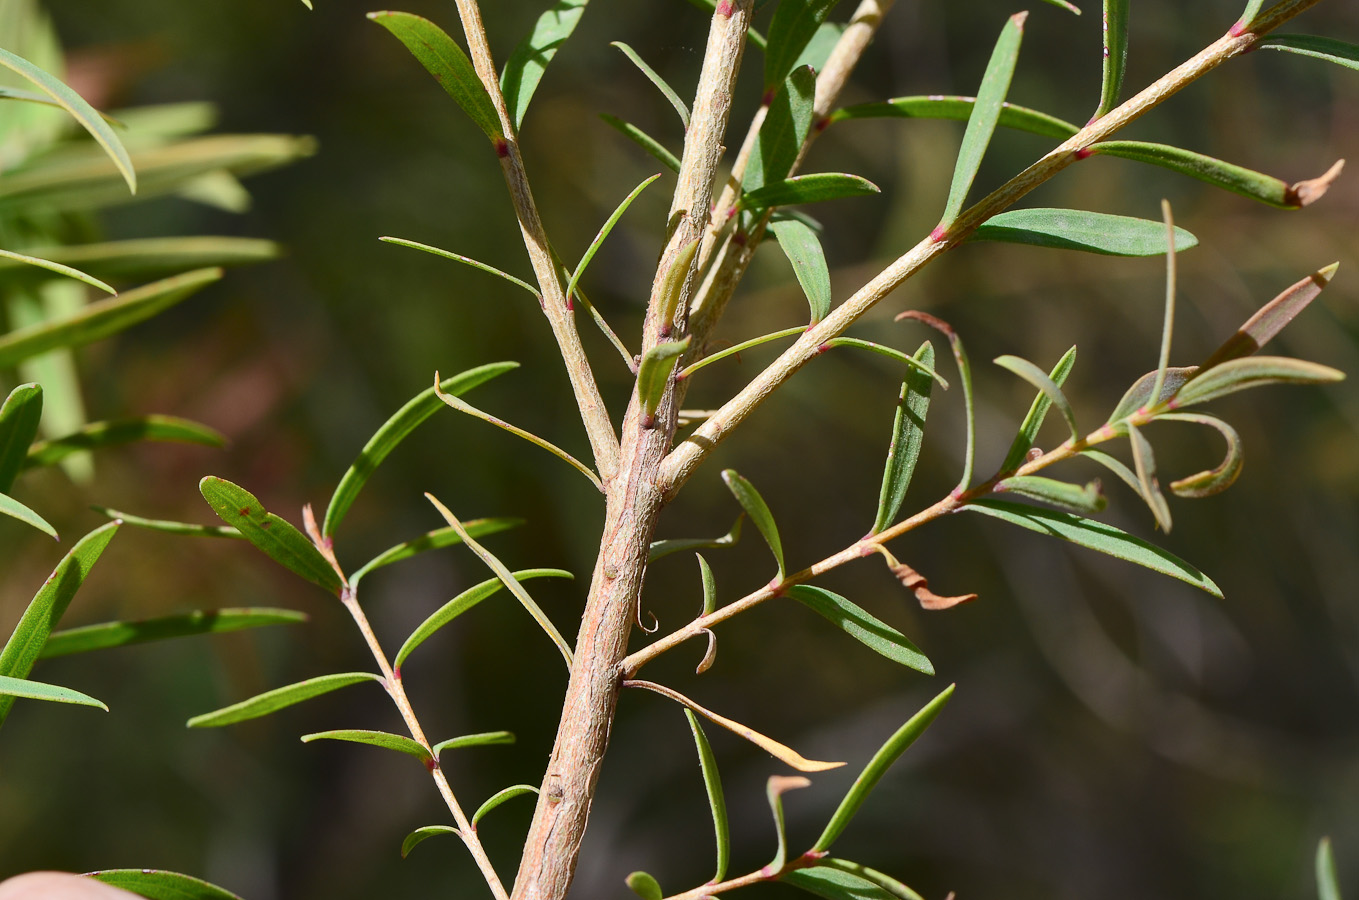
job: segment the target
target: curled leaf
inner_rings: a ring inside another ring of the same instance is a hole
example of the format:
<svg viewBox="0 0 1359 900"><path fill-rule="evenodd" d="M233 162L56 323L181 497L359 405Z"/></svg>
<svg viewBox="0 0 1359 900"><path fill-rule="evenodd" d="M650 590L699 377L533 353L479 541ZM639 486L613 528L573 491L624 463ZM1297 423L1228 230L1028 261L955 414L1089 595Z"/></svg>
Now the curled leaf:
<svg viewBox="0 0 1359 900"><path fill-rule="evenodd" d="M771 871L780 871L787 861L787 844L785 819L782 801L782 794L788 791L809 787L812 783L808 778L801 776L775 776L770 777L767 782L766 794L776 826L777 848L775 857L765 868Z"/></svg>
<svg viewBox="0 0 1359 900"><path fill-rule="evenodd" d="M927 610L943 610L977 599L978 595L974 593L965 595L947 597L939 595L930 590L927 579L911 567L898 561L889 564L890 571L907 589L912 591L922 607Z"/></svg>
<svg viewBox="0 0 1359 900"><path fill-rule="evenodd" d="M710 629L704 628L699 631L707 637L707 648L703 657L700 662L696 667L695 674L702 674L709 670L716 660L717 648L717 642L715 633Z"/></svg>
<svg viewBox="0 0 1359 900"><path fill-rule="evenodd" d="M1215 468L1197 473L1171 483L1170 488L1178 496L1189 498L1204 498L1222 492L1232 485L1239 476L1244 464L1244 454L1239 434L1226 422L1214 416L1189 413L1166 413L1157 417L1157 421L1177 421L1208 426L1218 430L1227 443L1227 454L1221 463Z"/></svg>

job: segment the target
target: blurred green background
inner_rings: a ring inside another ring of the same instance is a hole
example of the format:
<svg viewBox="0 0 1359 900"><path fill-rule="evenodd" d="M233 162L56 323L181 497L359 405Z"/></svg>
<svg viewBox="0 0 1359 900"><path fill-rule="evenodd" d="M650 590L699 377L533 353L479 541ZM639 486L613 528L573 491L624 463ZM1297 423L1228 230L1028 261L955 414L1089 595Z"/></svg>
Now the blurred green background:
<svg viewBox="0 0 1359 900"><path fill-rule="evenodd" d="M1175 501L1176 531L1160 537L1134 495L1113 483L1108 521L1163 543L1216 578L1227 600L990 520L946 520L892 545L942 593L979 592L976 603L928 614L873 560L822 581L899 627L930 655L940 674L930 680L873 655L801 608L774 602L721 628L717 666L696 679L699 646L680 648L647 674L818 758L852 762L785 800L795 848L813 840L858 767L897 726L949 682L960 686L949 709L885 780L836 851L896 875L929 898L1312 898L1311 854L1320 835L1334 836L1343 887L1359 892L1359 401L1351 382L1324 389L1265 389L1216 404L1243 435L1249 465L1233 491L1208 501ZM21 487L65 535L94 527L91 501L151 516L210 522L195 483L209 472L238 481L295 522L303 502L322 503L371 431L433 377L502 358L525 365L477 392L473 401L584 456L588 452L549 331L531 300L499 280L375 240L389 234L447 247L524 275L529 271L495 160L472 124L354 0L318 0L314 14L289 0L49 0L79 89L103 108L198 99L220 106L220 130L316 135L318 156L249 182L255 205L238 217L176 199L129 206L103 218L109 236L210 233L271 237L290 249L284 261L240 272L166 315L79 354L92 417L164 411L210 423L233 439L227 452L150 445L101 455L90 486L47 471ZM399 728L379 689L359 687L229 730L187 732L184 719L276 685L370 663L340 606L245 547L123 529L66 618L67 625L213 606L285 605L311 613L310 625L133 648L43 663L36 677L96 693L113 714L26 702L0 735L0 878L34 868L166 867L204 876L253 900L484 895L458 842L432 841L401 862L401 837L446 816L420 767L372 748L299 744L297 734L339 727ZM1163 263L980 244L951 252L869 314L851 333L913 350L926 334L890 318L905 308L927 308L961 330L976 368L982 470L999 463L1033 392L986 360L1016 352L1048 367L1073 342L1081 353L1067 389L1085 425L1101 421L1128 383L1154 365L1161 325ZM1359 189L1347 175L1314 208L1283 213L1132 162L1097 158L1071 168L1029 201L1156 218L1163 195L1202 244L1180 258L1181 312L1173 363L1195 363L1277 290L1337 259L1340 277L1274 347L1359 374ZM870 526L901 373L880 358L837 351L814 362L717 452L663 519L661 537L721 535L738 511L716 474L735 466L770 500L797 568L843 547ZM568 257L581 252L619 199L658 166L596 118L611 111L680 146L670 108L608 42L624 39L686 93L700 65L706 17L680 0L596 0L552 68L523 130L524 155L550 235ZM554 459L479 422L440 413L381 468L341 531L337 552L349 566L440 523L420 494L432 490L462 516L523 515L529 524L487 541L512 566L561 566L579 573L576 584L537 582L533 594L569 635L575 628L601 517L598 496ZM539 782L565 677L541 633L503 596L441 633L406 666L406 680L431 737L506 728L519 734L515 747L462 751L447 768L469 804L512 782ZM622 877L646 868L672 893L711 876L712 843L697 765L681 711L651 694L623 698L573 897L628 896ZM1359 150L1359 74L1284 54L1257 53L1227 65L1130 129L1126 136L1177 143L1298 181ZM807 167L864 174L884 193L821 207L838 301L930 230L942 208L962 123L876 120L836 126L816 146ZM899 0L845 101L924 93L972 93L1011 3ZM1100 11L1088 0L1081 18L1035 3L1011 99L1083 123L1098 100ZM634 344L667 209L668 175L635 206L592 267L587 286L616 329ZM1219 36L1239 15L1239 0L1134 3L1129 85L1136 90ZM363 599L388 646L485 570L465 551L442 551L379 572ZM780 767L758 750L712 728L734 821L736 873L762 865L774 848L763 782ZM805 321L805 306L787 263L773 246L763 250L718 336L734 341ZM7 632L62 550L0 520L0 634ZM926 506L956 483L964 427L956 391L937 398L910 507ZM688 621L700 602L697 566L683 554L656 564L644 602L667 631ZM772 566L753 532L734 550L709 552L724 602L766 583ZM1217 463L1218 437L1164 426L1153 430L1163 472L1178 476ZM762 349L707 370L688 395L691 407L717 406L776 352ZM503 0L483 4L495 54L502 61L547 2ZM1043 138L1001 132L978 180L987 190L1049 149ZM518 800L487 820L481 832L507 879L532 805ZM1287 29L1359 39L1359 7L1329 0ZM621 410L630 378L608 346L582 323L606 396ZM742 79L732 145L759 99L758 76ZM421 1L403 7L455 27L453 4Z"/></svg>

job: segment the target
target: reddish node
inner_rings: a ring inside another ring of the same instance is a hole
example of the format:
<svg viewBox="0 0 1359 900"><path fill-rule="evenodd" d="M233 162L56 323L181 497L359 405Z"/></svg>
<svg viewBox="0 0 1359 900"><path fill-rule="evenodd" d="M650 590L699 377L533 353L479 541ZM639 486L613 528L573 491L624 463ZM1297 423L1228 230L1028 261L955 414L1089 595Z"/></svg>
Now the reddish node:
<svg viewBox="0 0 1359 900"><path fill-rule="evenodd" d="M510 154L509 144L502 138L497 138L494 143L496 153L499 158L508 158Z"/></svg>
<svg viewBox="0 0 1359 900"><path fill-rule="evenodd" d="M717 4L716 13L724 17L729 18L733 15L733 8L730 0L722 0Z"/></svg>
<svg viewBox="0 0 1359 900"><path fill-rule="evenodd" d="M941 224L934 229L930 235L931 242L938 243L946 239L948 232L947 227Z"/></svg>
<svg viewBox="0 0 1359 900"><path fill-rule="evenodd" d="M1090 148L1082 148L1074 152L1075 159L1079 160L1083 160L1093 155L1093 150Z"/></svg>

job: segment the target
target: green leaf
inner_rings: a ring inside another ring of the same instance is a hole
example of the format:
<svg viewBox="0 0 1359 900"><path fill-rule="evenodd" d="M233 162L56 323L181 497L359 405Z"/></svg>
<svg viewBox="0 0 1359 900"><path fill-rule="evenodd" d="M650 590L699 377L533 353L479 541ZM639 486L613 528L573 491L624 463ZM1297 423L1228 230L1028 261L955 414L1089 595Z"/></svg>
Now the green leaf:
<svg viewBox="0 0 1359 900"><path fill-rule="evenodd" d="M787 860L787 847L785 817L782 802L782 794L787 791L809 787L812 783L808 778L801 776L776 776L769 777L767 783L766 794L776 826L777 848L775 857L764 869L768 871L777 872L783 868Z"/></svg>
<svg viewBox="0 0 1359 900"><path fill-rule="evenodd" d="M1255 20L1264 4L1264 0L1247 0L1247 4L1244 12L1236 24L1232 28L1230 33L1234 35L1239 34L1249 29L1249 27Z"/></svg>
<svg viewBox="0 0 1359 900"><path fill-rule="evenodd" d="M613 41L610 45L620 50L662 94L675 110L682 122L683 126L687 130L689 126L690 112L687 106L671 86L651 66L646 63L632 47L622 41Z"/></svg>
<svg viewBox="0 0 1359 900"><path fill-rule="evenodd" d="M95 707L108 712L107 705L96 699L78 691L63 687L24 679L0 675L0 696L11 698L21 698Z"/></svg>
<svg viewBox="0 0 1359 900"><path fill-rule="evenodd" d="M716 588L714 575L709 565L701 554L696 554L699 564L704 598L702 615L708 615L716 610Z"/></svg>
<svg viewBox="0 0 1359 900"><path fill-rule="evenodd" d="M174 521L149 519L101 506L95 505L90 508L101 514L129 525L165 533L188 536L240 539L245 539L238 529L226 526L212 526L184 523Z"/></svg>
<svg viewBox="0 0 1359 900"><path fill-rule="evenodd" d="M211 633L223 633L266 626L303 623L309 620L305 613L286 609L266 608L223 608L139 620L109 622L53 632L44 645L40 658L45 659L154 641Z"/></svg>
<svg viewBox="0 0 1359 900"><path fill-rule="evenodd" d="M1081 10L1068 0L1046 0L1049 4L1057 6L1077 15L1081 15Z"/></svg>
<svg viewBox="0 0 1359 900"><path fill-rule="evenodd" d="M307 743L319 740L333 740L364 744L403 753L414 757L427 765L431 765L433 760L428 750L419 743L409 737L378 731L354 729L341 729L303 735L300 741Z"/></svg>
<svg viewBox="0 0 1359 900"><path fill-rule="evenodd" d="M501 590L504 584L499 578L492 578L464 591L432 614L412 632L400 649L394 660L394 666L398 671L412 652L428 638L460 615ZM542 577L574 578L573 574L561 569L539 568L521 570L513 573L513 577L519 581Z"/></svg>
<svg viewBox="0 0 1359 900"><path fill-rule="evenodd" d="M1221 599L1222 593L1216 584L1196 568L1165 550L1107 524L1066 513L997 500L976 500L961 508L994 517L1026 529L1066 540L1092 550L1137 564L1192 585Z"/></svg>
<svg viewBox="0 0 1359 900"><path fill-rule="evenodd" d="M1315 860L1315 868L1320 900L1341 900L1341 896L1335 862L1330 838L1323 838L1318 845Z"/></svg>
<svg viewBox="0 0 1359 900"><path fill-rule="evenodd" d="M37 434L41 419L43 404L43 388L37 383L26 383L14 388L0 407L0 493L7 493L12 487L15 479L22 469L30 446Z"/></svg>
<svg viewBox="0 0 1359 900"><path fill-rule="evenodd" d="M1106 452L1092 448L1080 451L1080 455L1095 461L1114 474L1140 496L1141 492L1141 486L1135 473L1121 461Z"/></svg>
<svg viewBox="0 0 1359 900"><path fill-rule="evenodd" d="M58 540L59 536L55 529L43 518L24 504L5 494L0 493L0 515L11 517L20 521Z"/></svg>
<svg viewBox="0 0 1359 900"><path fill-rule="evenodd" d="M909 310L897 315L893 321L908 319L921 322L938 331L948 339L963 388L967 431L964 470L956 492L966 491L971 485L975 461L976 429L975 405L970 362L960 337L948 323L930 314L915 310Z"/></svg>
<svg viewBox="0 0 1359 900"><path fill-rule="evenodd" d="M1050 404L1057 406L1066 421L1070 431L1072 441L1079 441L1081 436L1076 421L1073 409L1058 384L1038 367L1028 360L1013 355L1003 355L992 361L996 364L1015 374L1042 392ZM1040 417L1038 424L1042 425Z"/></svg>
<svg viewBox="0 0 1359 900"><path fill-rule="evenodd" d="M831 622L847 634L881 655L895 662L928 675L934 675L934 667L924 654L900 632L873 616L844 597L824 589L808 585L793 585L786 590L787 596L799 601Z"/></svg>
<svg viewBox="0 0 1359 900"><path fill-rule="evenodd" d="M474 831L480 819L489 812L511 799L528 794L539 794L539 788L531 785L522 784L508 787L499 791L486 800L476 811L472 816L471 824Z"/></svg>
<svg viewBox="0 0 1359 900"><path fill-rule="evenodd" d="M781 82L779 90L772 98L748 159L742 182L743 190L750 192L785 179L791 171L808 137L813 123L816 76L809 67L804 66L793 71Z"/></svg>
<svg viewBox="0 0 1359 900"><path fill-rule="evenodd" d="M1088 515L1102 512L1108 505L1098 480L1082 486L1039 476L1010 476L998 482L993 490L997 493L1013 493L1053 505L1071 512Z"/></svg>
<svg viewBox="0 0 1359 900"><path fill-rule="evenodd" d="M231 892L202 880L170 871L146 869L123 869L91 872L88 876L107 884L151 900L243 900Z"/></svg>
<svg viewBox="0 0 1359 900"><path fill-rule="evenodd" d="M220 279L223 274L221 269L214 268L195 271L160 281L115 297L91 303L75 314L12 331L0 337L0 369L12 367L25 360L55 349L81 346L120 332L182 301L205 286Z"/></svg>
<svg viewBox="0 0 1359 900"><path fill-rule="evenodd" d="M812 852L826 852L838 838L889 768L926 730L951 699L955 686L950 685L895 732L878 750L853 783L813 847Z"/></svg>
<svg viewBox="0 0 1359 900"><path fill-rule="evenodd" d="M34 444L27 454L26 467L49 466L57 463L71 454L84 450L101 449L141 441L187 443L221 448L227 444L226 437L210 427L182 418L154 414L146 416L112 421L90 423L76 433Z"/></svg>
<svg viewBox="0 0 1359 900"><path fill-rule="evenodd" d="M506 101L511 122L516 132L520 129L533 96L549 64L574 31L584 13L588 0L559 0L539 17L530 33L518 44L510 56L501 75L501 85Z"/></svg>
<svg viewBox="0 0 1359 900"><path fill-rule="evenodd" d="M431 531L420 537L394 546L368 562L349 576L350 585L356 590L362 578L372 571L410 558L422 552L462 544L462 538L452 526ZM467 532L474 537L482 537L518 527L524 523L523 519L506 517L498 518L469 520L464 524Z"/></svg>
<svg viewBox="0 0 1359 900"><path fill-rule="evenodd" d="M619 220L640 194L661 176L658 174L646 179L631 192L613 212L585 252L569 280L565 295L569 300L576 292L577 287L586 269Z"/></svg>
<svg viewBox="0 0 1359 900"><path fill-rule="evenodd" d="M1338 171L1292 185L1278 178L1203 154L1164 144L1130 141L1111 141L1093 144L1088 148L1091 153L1127 159L1169 169L1214 186L1280 209L1297 209L1310 204L1322 196Z"/></svg>
<svg viewBox="0 0 1359 900"><path fill-rule="evenodd" d="M207 476L200 481L200 492L217 515L230 525L237 528L246 539L277 563L337 596L341 593L342 584L340 576L307 536L286 520L266 510L254 495L233 483L215 476Z"/></svg>
<svg viewBox="0 0 1359 900"><path fill-rule="evenodd" d="M471 258L426 244L399 238L384 236L378 239L383 242L418 250L448 259L501 278L523 289L536 297L541 298L539 290L527 282L490 265Z"/></svg>
<svg viewBox="0 0 1359 900"><path fill-rule="evenodd" d="M1270 384L1318 384L1342 381L1346 377L1343 372L1320 364L1284 357L1252 356L1227 361L1207 370L1201 370L1172 397L1171 406L1177 408L1200 404L1238 391Z"/></svg>
<svg viewBox="0 0 1359 900"><path fill-rule="evenodd" d="M819 73L824 69L840 40L849 26L849 22L823 22L800 54L793 67L795 69L805 65Z"/></svg>
<svg viewBox="0 0 1359 900"><path fill-rule="evenodd" d="M282 253L281 246L271 241L245 238L205 237L139 239L64 246L45 246L29 250L33 255L52 262L75 267L92 276L109 279L124 278L160 277L202 267L244 265L275 259ZM0 277L22 280L26 277L24 264L0 258Z"/></svg>
<svg viewBox="0 0 1359 900"><path fill-rule="evenodd" d="M1244 464L1243 448L1238 433L1226 422L1213 416L1189 413L1162 413L1155 421L1177 421L1208 426L1217 430L1227 442L1227 453L1223 461L1215 468L1197 473L1171 483L1171 490L1178 496L1197 499L1212 496L1225 490L1232 485L1239 476Z"/></svg>
<svg viewBox="0 0 1359 900"><path fill-rule="evenodd" d="M855 884L852 889L868 892L862 895L851 894L851 896L867 896L872 897L883 896L900 900L925 900L920 894L899 881L877 870L844 859L834 858L826 858L816 867L817 871L828 869L854 876L867 882L867 885ZM886 892L884 896L871 892L877 887Z"/></svg>
<svg viewBox="0 0 1359 900"><path fill-rule="evenodd" d="M1266 304L1249 319L1203 363L1202 369L1208 370L1228 360L1252 355L1271 340L1311 303L1330 282L1338 269L1339 263L1333 263L1294 284Z"/></svg>
<svg viewBox="0 0 1359 900"><path fill-rule="evenodd" d="M7 50L0 49L0 64L28 80L49 96L72 116L96 141L116 166L131 193L135 194L137 190L137 176L126 149L117 135L97 111L74 91L53 76L27 60Z"/></svg>
<svg viewBox="0 0 1359 900"><path fill-rule="evenodd" d="M1168 375L1176 313L1177 269L1177 256L1173 248L1174 221L1172 208L1168 200L1162 199L1161 203L1167 236L1168 251L1166 255L1166 283L1163 322L1163 331L1156 376L1151 391L1152 395L1161 395Z"/></svg>
<svg viewBox="0 0 1359 900"><path fill-rule="evenodd" d="M574 661L570 647L552 622L504 564L494 555L479 544L466 532L465 527L449 509L430 493L426 492L425 496L446 520L460 535L467 546L476 554L519 601L559 649L569 669Z"/></svg>
<svg viewBox="0 0 1359 900"><path fill-rule="evenodd" d="M1101 118L1118 105L1126 72L1128 45L1129 0L1103 0L1103 62L1101 99L1094 119Z"/></svg>
<svg viewBox="0 0 1359 900"><path fill-rule="evenodd" d="M771 222L768 226L790 263L808 301L810 309L810 324L817 324L830 312L832 301L832 290L828 266L823 249L815 231L804 223L795 219L783 219Z"/></svg>
<svg viewBox="0 0 1359 900"><path fill-rule="evenodd" d="M1066 209L1022 209L998 214L977 228L969 240L1005 242L1060 249L1076 250L1104 255L1134 257L1161 255L1167 251L1166 233L1162 223L1130 217ZM1187 231L1177 228L1175 250L1184 251L1197 245L1197 238Z"/></svg>
<svg viewBox="0 0 1359 900"><path fill-rule="evenodd" d="M659 343L645 354L639 367L637 379L637 393L643 412L644 427L650 426L681 356L687 351L691 338L687 335L682 341Z"/></svg>
<svg viewBox="0 0 1359 900"><path fill-rule="evenodd" d="M779 881L793 886L827 900L892 900L903 895L891 891L858 873L831 867L828 863L841 861L829 860L821 865L791 871L779 877Z"/></svg>
<svg viewBox="0 0 1359 900"><path fill-rule="evenodd" d="M600 113L600 118L616 130L635 143L668 168L677 173L680 168L680 159L659 142L634 125L608 113Z"/></svg>
<svg viewBox="0 0 1359 900"><path fill-rule="evenodd" d="M417 60L434 78L492 142L504 142L501 125L495 106L465 52L448 34L432 21L410 13L386 11L368 13L368 18L385 28L400 40Z"/></svg>
<svg viewBox="0 0 1359 900"><path fill-rule="evenodd" d="M401 856L404 860L414 848L428 838L440 835L448 834L461 837L459 830L451 826L441 825L434 826L424 826L412 832L404 839L401 849Z"/></svg>
<svg viewBox="0 0 1359 900"><path fill-rule="evenodd" d="M86 273L72 267L46 259L12 252L5 250L0 250L0 260L8 260L23 265L34 267L71 278L102 290L110 294L118 294L114 288Z"/></svg>
<svg viewBox="0 0 1359 900"><path fill-rule="evenodd" d="M1040 389L1013 442L1001 467L1000 472L1010 472L1019 468L1025 461L1028 453L1034 445L1052 403L1048 394ZM1074 366L1076 359L1076 347L1072 346L1062 357L1047 377L1058 389L1062 387Z"/></svg>
<svg viewBox="0 0 1359 900"><path fill-rule="evenodd" d="M758 530L775 557L778 571L778 581L782 581L785 573L784 555L780 536L773 515L762 497L750 482L733 469L722 471L721 476L726 485Z"/></svg>
<svg viewBox="0 0 1359 900"><path fill-rule="evenodd" d="M946 234L959 215L997 125L1018 57L1023 35L1023 26L1028 13L1018 13L1009 19L996 44L979 88L976 101L965 132L955 166L945 211L935 234Z"/></svg>
<svg viewBox="0 0 1359 900"><path fill-rule="evenodd" d="M369 478L386 457L416 428L445 405L431 386L415 396L382 425L364 447L337 486L327 508L322 531L328 537L333 536L343 518ZM438 387L446 393L456 396L519 366L517 362L498 362L467 370L445 380Z"/></svg>
<svg viewBox="0 0 1359 900"><path fill-rule="evenodd" d="M729 531L721 537L709 539L668 539L651 542L648 558L649 563L681 551L704 549L718 549L734 546L739 540L745 517L743 513L737 519Z"/></svg>
<svg viewBox="0 0 1359 900"><path fill-rule="evenodd" d="M798 326L760 336L725 348L710 354L684 368L677 377L680 380L686 379L699 370L722 359L737 355L746 350L776 340L800 334L807 330L807 326Z"/></svg>
<svg viewBox="0 0 1359 900"><path fill-rule="evenodd" d="M1153 403L1152 392L1158 379L1158 371L1149 372L1137 380L1124 395L1107 421L1108 425L1117 425L1127 418L1142 410L1152 408L1168 400L1185 384L1194 376L1198 369L1194 367L1170 367L1165 370L1165 376L1159 396Z"/></svg>
<svg viewBox="0 0 1359 900"><path fill-rule="evenodd" d="M1325 37L1305 35L1276 35L1268 35L1256 44L1258 48L1279 50L1323 60L1352 69L1359 69L1359 45Z"/></svg>
<svg viewBox="0 0 1359 900"><path fill-rule="evenodd" d="M371 681L382 682L381 676L364 672L352 672L320 676L268 691L232 705L207 713L196 716L188 720L187 727L221 727L264 716L293 705L354 684Z"/></svg>
<svg viewBox="0 0 1359 900"><path fill-rule="evenodd" d="M16 678L26 678L39 657L49 635L57 625L91 569L118 530L118 523L109 523L82 537L61 561L29 604L0 654L0 675ZM5 721L13 702L13 698L0 697L0 726Z"/></svg>
<svg viewBox="0 0 1359 900"><path fill-rule="evenodd" d="M655 878L645 871L634 871L624 880L627 887L643 900L664 900L664 892Z"/></svg>
<svg viewBox="0 0 1359 900"><path fill-rule="evenodd" d="M768 184L743 196L742 203L745 208L755 210L870 195L880 193L880 189L873 183L859 176L841 173L817 173L797 176Z"/></svg>
<svg viewBox="0 0 1359 900"><path fill-rule="evenodd" d="M768 42L765 53L764 88L766 92L783 83L793 69L795 64L838 0L781 0L768 28Z"/></svg>
<svg viewBox="0 0 1359 900"><path fill-rule="evenodd" d="M857 119L874 118L923 118L968 121L977 102L973 97L953 95L915 95L842 108L830 116L831 123ZM1026 107L1007 102L1002 105L997 125L1003 127L1061 140L1071 137L1080 130L1076 125L1051 115Z"/></svg>
<svg viewBox="0 0 1359 900"><path fill-rule="evenodd" d="M459 736L440 742L432 747L432 752L437 759L443 751L476 746L505 745L515 743L515 736L509 731L497 731Z"/></svg>
<svg viewBox="0 0 1359 900"><path fill-rule="evenodd" d="M723 788L715 757L710 744L694 712L686 708L684 711L693 735L713 819L716 845L716 871L710 883L716 883L724 880L729 866L731 849L730 828Z"/></svg>
<svg viewBox="0 0 1359 900"><path fill-rule="evenodd" d="M900 393L882 481L878 508L871 534L877 534L894 523L898 516L920 455L933 380L926 374L914 368L908 368ZM934 347L926 340L913 357L922 365L933 368L934 363Z"/></svg>

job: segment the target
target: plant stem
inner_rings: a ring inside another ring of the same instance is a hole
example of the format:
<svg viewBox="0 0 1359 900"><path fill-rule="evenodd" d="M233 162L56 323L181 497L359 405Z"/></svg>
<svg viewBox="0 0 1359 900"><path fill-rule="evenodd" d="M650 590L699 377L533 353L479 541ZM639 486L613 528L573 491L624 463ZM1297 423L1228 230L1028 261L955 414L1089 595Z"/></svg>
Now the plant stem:
<svg viewBox="0 0 1359 900"><path fill-rule="evenodd" d="M804 335L670 454L662 467L661 486L667 500L672 497L708 455L772 393L819 353L824 343L844 332L852 323L935 258L965 240L983 222L1007 208L1083 156L1085 147L1104 139L1151 110L1222 63L1255 47L1261 36L1314 5L1321 0L1285 0L1257 19L1254 30L1237 35L1227 34L1105 116L1092 123L966 211L946 233L930 235L888 267Z"/></svg>

